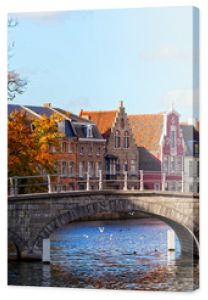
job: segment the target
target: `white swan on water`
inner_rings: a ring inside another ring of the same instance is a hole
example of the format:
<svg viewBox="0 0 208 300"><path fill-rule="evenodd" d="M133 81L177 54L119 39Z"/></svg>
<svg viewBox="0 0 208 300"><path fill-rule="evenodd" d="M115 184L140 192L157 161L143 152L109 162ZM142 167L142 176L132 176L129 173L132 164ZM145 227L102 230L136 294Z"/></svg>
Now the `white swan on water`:
<svg viewBox="0 0 208 300"><path fill-rule="evenodd" d="M99 227L99 230L101 233L104 232L104 227Z"/></svg>

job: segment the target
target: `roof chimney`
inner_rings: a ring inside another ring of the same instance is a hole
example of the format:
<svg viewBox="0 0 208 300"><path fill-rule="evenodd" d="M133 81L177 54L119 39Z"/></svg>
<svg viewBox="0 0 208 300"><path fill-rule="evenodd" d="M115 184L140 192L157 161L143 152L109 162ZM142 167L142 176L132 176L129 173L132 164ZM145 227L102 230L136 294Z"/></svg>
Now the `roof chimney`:
<svg viewBox="0 0 208 300"><path fill-rule="evenodd" d="M52 103L48 102L46 103L45 104L44 102L43 107L49 108L52 108Z"/></svg>

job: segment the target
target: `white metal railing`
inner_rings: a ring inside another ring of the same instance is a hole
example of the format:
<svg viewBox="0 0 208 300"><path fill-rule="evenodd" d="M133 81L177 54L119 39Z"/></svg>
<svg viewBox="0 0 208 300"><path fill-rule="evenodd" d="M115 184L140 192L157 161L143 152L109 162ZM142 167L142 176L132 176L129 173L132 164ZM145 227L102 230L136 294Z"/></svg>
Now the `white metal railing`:
<svg viewBox="0 0 208 300"><path fill-rule="evenodd" d="M17 176L8 178L8 190L9 196L16 196L20 194L66 192L84 190L88 191L93 190L118 189L126 191L129 190L157 190L164 191L168 190L184 192L185 180L183 173L179 175L170 175L163 172L155 171L146 171L140 170L138 174L133 176L126 171L111 175L104 173L99 169L99 177L90 176L89 172L86 172L83 177L75 176L74 177L54 174L31 176Z"/></svg>

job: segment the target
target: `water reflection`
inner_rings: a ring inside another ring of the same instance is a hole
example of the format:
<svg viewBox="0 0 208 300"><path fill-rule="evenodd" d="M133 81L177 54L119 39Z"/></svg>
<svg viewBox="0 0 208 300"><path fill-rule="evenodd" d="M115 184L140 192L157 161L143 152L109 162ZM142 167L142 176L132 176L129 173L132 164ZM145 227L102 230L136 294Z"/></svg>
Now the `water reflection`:
<svg viewBox="0 0 208 300"><path fill-rule="evenodd" d="M41 263L25 263L11 262L9 265L9 284L22 285L61 286L69 287L90 288L134 289L141 290L192 290L194 286L193 276L197 277L198 271L198 266L194 265L190 259L180 261L180 246L178 240L176 240L176 251L167 251L167 230L170 228L163 223L156 220L141 219L137 220L112 221L75 223L70 225L55 232L51 237L51 265L45 265Z"/></svg>
<svg viewBox="0 0 208 300"><path fill-rule="evenodd" d="M174 266L176 262L176 256L175 251L169 251L168 249L167 254L168 267L169 266Z"/></svg>

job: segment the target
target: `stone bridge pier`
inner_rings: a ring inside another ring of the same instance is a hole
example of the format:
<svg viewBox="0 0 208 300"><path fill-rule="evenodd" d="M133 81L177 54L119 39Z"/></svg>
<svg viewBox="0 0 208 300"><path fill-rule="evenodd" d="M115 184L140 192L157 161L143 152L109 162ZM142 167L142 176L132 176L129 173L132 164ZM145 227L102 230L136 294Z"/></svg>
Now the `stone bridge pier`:
<svg viewBox="0 0 208 300"><path fill-rule="evenodd" d="M134 218L142 214L161 220L171 227L175 232L180 242L182 254L193 256L199 256L199 199L198 195L168 192L134 191L85 191L81 192L75 191L76 192L61 193L41 194L19 195L15 197L9 197L8 210L8 238L16 247L19 258L31 260L34 259L42 260L43 244L43 240L49 238L54 231L74 221L81 221L85 218L92 218L99 221L102 214L107 214L109 219L114 219L115 214L125 216L125 218L132 218L132 212L134 212Z"/></svg>

